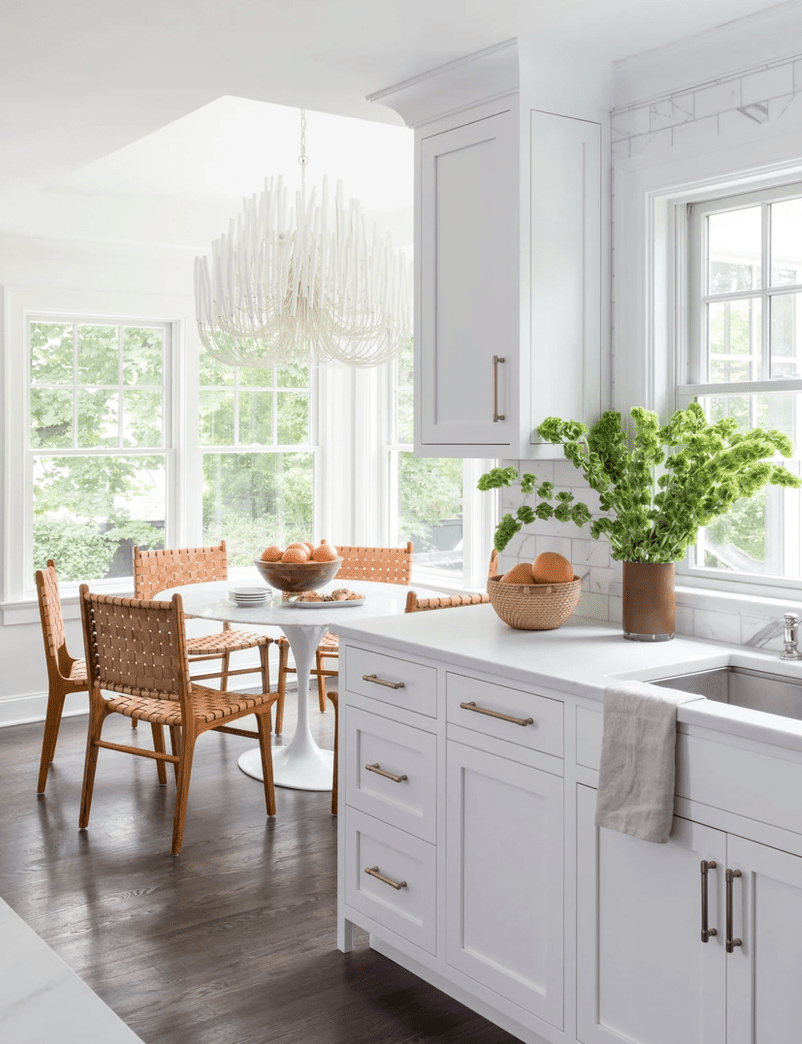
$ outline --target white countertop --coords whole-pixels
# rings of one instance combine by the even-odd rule
[[[0,900],[0,1036],[9,1044],[133,1044],[142,1044],[141,1040],[56,954],[6,903]]]
[[[665,642],[637,642],[624,639],[620,626],[573,617],[559,629],[544,631],[515,630],[502,622],[489,604],[410,614],[367,621],[343,621],[337,630],[341,638],[380,643],[402,653],[444,659],[454,665],[498,675],[530,685],[541,686],[600,701],[605,687],[616,679],[654,680],[732,664],[780,674],[802,681],[802,661],[782,661],[777,654],[681,636]],[[701,699],[679,707],[678,722],[692,724],[802,751],[802,721]]]

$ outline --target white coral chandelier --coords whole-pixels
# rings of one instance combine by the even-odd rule
[[[280,177],[266,179],[262,193],[244,201],[242,211],[226,233],[212,243],[211,259],[199,256],[195,262],[196,313],[200,340],[212,356],[230,365],[263,368],[310,360],[363,367],[374,366],[397,356],[412,332],[412,265],[401,251],[394,251],[389,234],[381,238],[375,229],[368,239],[359,202],[344,199],[342,183],[338,181],[333,210],[329,206],[326,178],[318,202],[317,189],[306,195],[305,113],[301,112],[301,191],[296,193],[295,208],[288,208],[288,193]]]

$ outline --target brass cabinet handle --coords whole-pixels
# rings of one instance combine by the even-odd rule
[[[717,934],[717,929],[708,927],[708,871],[716,869],[717,865],[716,861],[711,861],[701,860],[701,941],[706,944],[710,937],[715,937]]]
[[[365,765],[366,770],[373,772],[394,782],[398,783],[409,780],[407,774],[399,775],[395,775],[380,768],[379,763]]]
[[[480,707],[473,701],[469,702],[460,703],[460,708],[504,720],[523,726],[534,724],[534,719],[530,717],[526,718],[519,718],[501,713],[493,710]]]
[[[397,890],[407,887],[407,881],[396,882],[380,873],[378,866],[365,868],[365,873],[389,885]]]
[[[736,946],[742,946],[742,940],[739,938],[733,938],[733,879],[742,877],[742,871],[727,869],[725,874],[726,884],[726,952],[731,954]]]
[[[493,359],[493,423],[506,420],[505,415],[498,414],[498,365],[506,362],[505,357],[500,357],[494,354]]]
[[[363,680],[394,689],[400,689],[405,688],[405,683],[401,682],[392,682],[378,678],[374,673],[373,675],[364,675]]]

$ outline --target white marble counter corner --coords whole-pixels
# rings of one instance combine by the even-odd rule
[[[142,1044],[141,1039],[108,1007],[6,903],[0,900],[0,1036],[8,1044]]]

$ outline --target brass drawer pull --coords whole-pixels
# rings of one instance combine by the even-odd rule
[[[407,774],[399,775],[395,775],[380,768],[380,763],[366,764],[365,769],[397,783],[409,780]]]
[[[498,413],[498,365],[506,362],[505,357],[500,357],[494,354],[493,359],[493,423],[506,420],[505,415]]]
[[[715,937],[717,934],[717,929],[708,927],[708,871],[716,869],[717,865],[716,861],[709,861],[701,860],[701,941],[706,944],[710,937]]]
[[[381,874],[378,866],[365,868],[365,873],[389,885],[397,890],[407,887],[407,882],[405,881],[397,882]]]
[[[394,689],[400,689],[405,688],[405,683],[401,682],[392,682],[378,678],[374,673],[373,675],[364,675],[363,680]]]
[[[479,707],[474,701],[464,703],[460,703],[460,708],[486,715],[514,723],[521,726],[525,726],[534,724],[534,719],[530,717],[528,718],[519,718],[501,713],[496,711]]]
[[[726,952],[731,954],[736,946],[742,946],[742,942],[741,938],[733,938],[733,879],[742,877],[742,871],[727,869],[725,874],[726,884]]]

